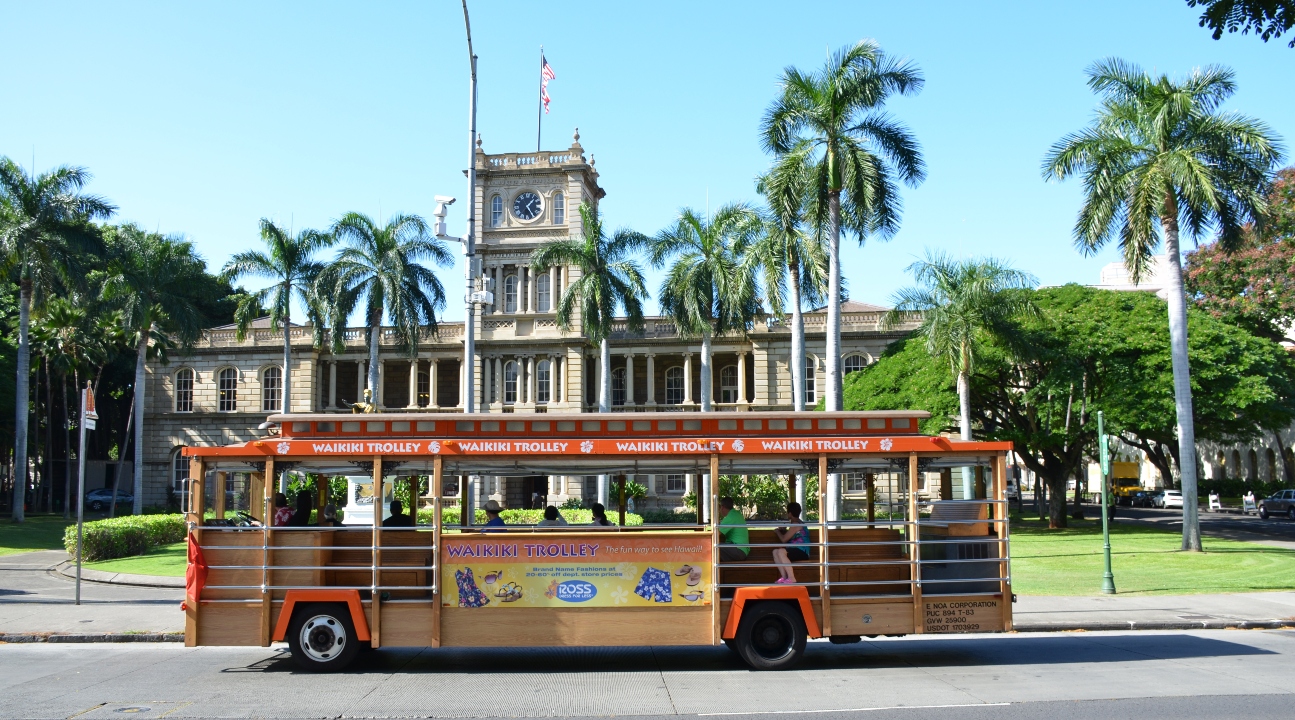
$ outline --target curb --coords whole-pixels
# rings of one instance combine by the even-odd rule
[[[89,633],[67,634],[43,633],[0,633],[0,643],[114,643],[147,642],[151,643],[174,642],[184,643],[184,633]]]
[[[82,581],[142,587],[181,589],[185,587],[185,579],[181,577],[171,577],[107,572],[83,567],[81,575]],[[75,562],[68,560],[56,565],[53,570],[64,577],[75,581]]]
[[[1159,621],[1139,622],[1135,621],[1117,622],[1099,622],[1063,625],[1059,624],[1016,624],[1013,631],[1022,633],[1047,632],[1142,631],[1189,630],[1237,630],[1260,629],[1295,629],[1295,620],[1241,620],[1237,621],[1187,621],[1165,622]]]

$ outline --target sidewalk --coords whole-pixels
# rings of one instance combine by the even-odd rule
[[[1138,630],[1211,629],[1269,627],[1295,627],[1295,592],[1267,592],[1263,593],[1155,596],[1019,596],[1013,612],[1015,629],[1019,632],[1082,630]]]

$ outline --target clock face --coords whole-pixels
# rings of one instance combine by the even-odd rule
[[[516,197],[513,206],[513,214],[518,218],[524,220],[532,220],[540,214],[542,207],[542,202],[540,196],[533,192],[528,191],[520,194]]]

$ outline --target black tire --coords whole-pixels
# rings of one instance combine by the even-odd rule
[[[90,502],[89,507],[92,511],[103,511],[104,507],[103,501],[95,500]]]
[[[1269,516],[1268,510],[1267,510],[1266,506],[1261,505],[1258,510],[1258,516],[1262,519],[1266,520]]]
[[[1295,521],[1295,507],[1288,508],[1287,516],[1289,520]]]
[[[724,639],[723,642],[726,647],[731,651],[735,653],[740,654],[737,648],[736,641],[733,639]]]
[[[311,672],[335,672],[346,668],[361,649],[346,604],[328,603],[312,603],[296,606],[289,626],[287,638],[293,657],[300,667]]]
[[[757,670],[782,670],[794,667],[803,656],[807,640],[807,631],[800,611],[783,602],[766,602],[748,605],[742,614],[735,640],[738,653],[751,668]]]

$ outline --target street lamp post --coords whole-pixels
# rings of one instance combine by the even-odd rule
[[[1104,568],[1102,591],[1105,594],[1116,594],[1111,562],[1111,550],[1109,528],[1109,510],[1108,501],[1110,470],[1111,469],[1108,438],[1104,431],[1104,415],[1102,411],[1098,411],[1097,416],[1099,444],[1099,464],[1101,476],[1101,492]]]

